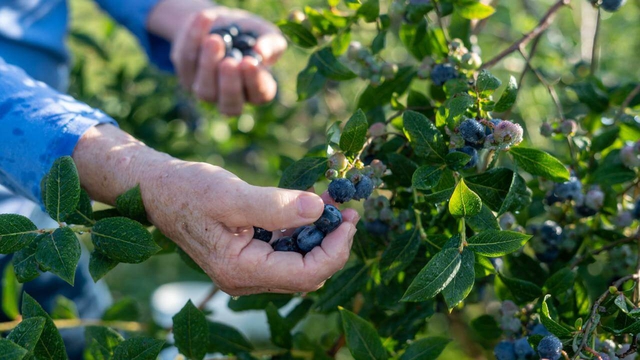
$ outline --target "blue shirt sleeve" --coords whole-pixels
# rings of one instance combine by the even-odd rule
[[[150,60],[161,69],[166,71],[173,72],[173,66],[170,60],[170,54],[171,44],[166,40],[147,31],[146,24],[150,13],[154,6],[162,0],[95,0],[99,6],[112,16],[116,21],[123,25],[131,32],[132,32],[146,52]]]
[[[117,125],[115,121],[103,113],[54,90],[45,84],[32,79],[20,68],[7,64],[0,57],[0,183],[14,193],[36,202],[42,204],[40,184],[41,180],[50,169],[54,161],[61,156],[72,155],[74,148],[81,137],[89,128],[102,123],[109,123]]]

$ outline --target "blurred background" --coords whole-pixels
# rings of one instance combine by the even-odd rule
[[[71,0],[72,16],[72,34],[69,44],[75,57],[70,94],[114,117],[122,128],[157,149],[183,159],[206,162],[224,167],[252,184],[273,186],[277,185],[281,171],[312,148],[326,143],[326,130],[333,122],[346,120],[355,109],[358,95],[368,84],[360,78],[343,84],[331,83],[318,95],[303,102],[297,102],[296,76],[306,65],[310,52],[292,46],[273,69],[280,86],[276,102],[257,108],[247,107],[243,115],[236,118],[222,117],[212,105],[197,102],[189,95],[181,91],[173,77],[156,69],[149,63],[131,35],[108,17],[90,0]],[[584,109],[571,107],[578,95],[567,87],[588,75],[597,13],[586,0],[572,0],[571,9],[562,9],[554,24],[542,37],[532,63],[550,83],[555,84],[567,115],[585,113]],[[623,86],[640,78],[640,35],[640,0],[629,0],[622,10],[614,14],[602,12],[598,73],[607,87]],[[105,278],[116,300],[128,296],[138,301],[143,317],[150,318],[149,300],[153,291],[162,284],[178,281],[196,280],[207,281],[206,277],[186,266],[176,254],[155,257],[141,265],[121,264]],[[483,59],[487,60],[533,28],[554,0],[493,0],[497,12],[481,25],[475,40]],[[552,120],[559,117],[546,89],[532,73],[527,72],[511,117],[524,126],[527,140],[539,148],[547,148],[558,154],[567,151],[566,144],[555,149],[550,141],[540,136],[538,129],[543,120]],[[327,1],[311,0],[252,0],[238,1],[220,0],[219,4],[247,9],[275,22],[286,18],[291,10],[312,7],[327,7]],[[519,78],[525,65],[520,54],[514,53],[491,71],[506,84],[510,75]],[[391,34],[381,55],[386,61],[402,64],[417,64]],[[374,25],[362,24],[351,38],[368,44],[376,34]],[[446,332],[456,323],[437,313],[429,322],[436,332]],[[411,86],[424,92],[428,82],[416,79]],[[465,358],[450,346],[451,358]],[[391,1],[381,1],[382,14]]]

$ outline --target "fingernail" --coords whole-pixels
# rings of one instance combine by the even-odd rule
[[[321,198],[314,194],[301,194],[297,199],[298,212],[299,216],[306,218],[316,218],[320,216],[322,212],[323,206],[323,202]]]

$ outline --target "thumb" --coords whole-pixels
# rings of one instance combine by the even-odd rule
[[[313,193],[301,191],[289,190],[270,187],[260,187],[248,185],[247,189],[242,192],[241,198],[237,203],[237,209],[227,225],[234,227],[257,226],[271,231],[297,227],[313,223],[322,215],[324,208],[324,203],[321,197]]]

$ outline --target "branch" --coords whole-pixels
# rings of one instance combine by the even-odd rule
[[[201,301],[197,307],[201,311],[205,309],[205,308],[208,303],[220,289],[216,286],[214,285],[213,287],[206,297]]]
[[[590,72],[593,77],[597,71],[598,65],[598,41],[600,29],[601,17],[601,11],[599,6],[597,10],[596,21],[596,27],[595,31],[592,45],[591,64]]]
[[[519,40],[484,64],[481,69],[489,68],[495,65],[508,55],[516,51],[527,44],[533,39],[539,35],[549,27],[553,21],[554,18],[559,9],[570,4],[570,0],[558,0],[547,12],[534,29],[530,32],[526,34]]]
[[[88,320],[90,319],[64,319],[60,320],[53,320],[55,326],[59,329],[72,328],[90,326],[104,326],[132,332],[138,332],[145,331],[147,327],[146,325],[138,322],[116,321]],[[0,323],[0,332],[6,332],[11,330],[20,324],[21,320],[15,320],[15,321]]]
[[[585,255],[577,257],[570,263],[569,267],[574,268],[587,258],[587,257],[597,255],[603,252],[607,251],[616,247],[619,245],[627,243],[638,240],[638,237],[631,237],[625,238],[615,241],[595,250],[592,251]]]

